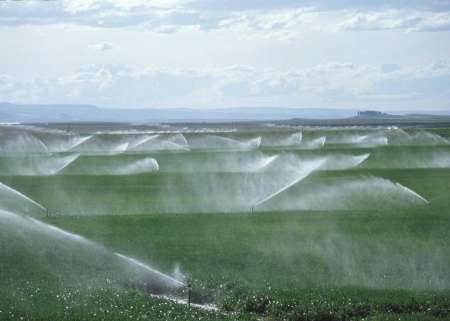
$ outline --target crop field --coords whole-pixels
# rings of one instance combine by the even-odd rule
[[[269,320],[316,321],[361,320],[450,320],[450,128],[347,127],[300,127],[269,124],[141,125],[120,124],[38,125],[11,124],[0,127],[0,320]]]

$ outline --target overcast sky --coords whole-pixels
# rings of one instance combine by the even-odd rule
[[[79,103],[113,107],[224,107],[257,106],[354,108],[426,110],[450,110],[450,0],[333,0],[302,1],[286,0],[49,0],[1,0],[0,5],[0,101],[27,103]]]

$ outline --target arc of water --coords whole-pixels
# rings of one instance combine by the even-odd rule
[[[264,160],[260,166],[258,166],[257,170],[261,170],[265,168],[275,161],[277,158],[278,160],[279,155],[278,154],[276,155],[271,156]]]
[[[40,139],[36,137],[33,136],[37,141],[39,144],[40,145],[41,145],[46,152],[49,152],[49,150],[45,143]]]
[[[132,149],[144,144],[151,140],[152,140],[159,137],[161,135],[149,135],[145,136],[134,143],[132,144],[130,144],[130,149]]]
[[[11,187],[5,184],[0,182],[0,189],[3,189],[35,205],[41,209],[45,211],[47,211],[47,209],[42,205],[35,201],[29,197],[25,195]]]
[[[37,225],[42,227],[47,228],[65,237],[76,241],[85,243],[91,245],[91,246],[100,248],[102,247],[96,244],[96,243],[89,240],[77,234],[72,233],[62,229],[50,224],[47,224],[36,219],[31,217],[25,216],[25,218]]]
[[[84,243],[96,248],[106,250],[106,248],[101,245],[90,240],[80,235],[72,233],[62,229],[50,224],[45,223],[31,217],[27,217],[30,221],[38,225],[43,226],[59,234],[64,237],[80,242]],[[135,259],[116,252],[115,251],[114,255],[125,261],[129,264],[135,265],[164,279],[176,285],[181,286],[185,286],[184,283],[149,266]]]
[[[189,150],[189,147],[185,146],[182,145],[171,141],[166,141],[164,142],[168,148],[166,149],[181,150]]]
[[[322,136],[317,138],[316,138],[308,142],[305,142],[306,149],[307,148],[317,148],[322,147],[325,145],[326,141],[326,136]]]
[[[301,132],[298,132],[291,134],[286,141],[287,144],[285,145],[298,145],[302,143],[303,137],[303,133]]]
[[[223,148],[229,148],[250,149],[257,149],[261,144],[262,139],[261,136],[260,136],[246,140],[240,140],[228,137],[215,135],[209,135],[205,137],[208,137],[213,139],[217,142],[224,144]]]
[[[158,171],[159,169],[159,165],[156,159],[148,157],[143,159],[135,161],[121,168],[117,169],[116,173],[119,174],[135,174],[148,172],[153,171]]]
[[[63,164],[58,168],[53,171],[52,174],[55,175],[62,171],[63,170],[77,159],[81,155],[77,154],[73,154],[75,155],[70,155],[65,158],[64,157],[65,163]]]
[[[411,189],[397,182],[396,185],[397,186],[406,192],[418,198],[424,202],[428,204],[429,204],[429,201],[419,194]]]
[[[369,138],[369,135],[360,135],[362,136],[358,136],[355,138],[355,142],[357,143],[359,143],[363,142]]]
[[[87,141],[91,139],[92,139],[93,135],[88,135],[90,136],[81,137],[72,144],[67,150],[69,151],[77,147]]]
[[[321,167],[326,161],[325,159],[321,159],[320,161],[315,162],[313,166],[306,171],[302,173],[297,177],[287,184],[282,187],[276,191],[265,197],[255,203],[254,207],[259,206],[273,198],[282,193],[302,180],[308,176],[314,171]]]
[[[173,142],[181,146],[183,146],[183,145],[187,147],[189,146],[189,144],[186,138],[182,133],[178,133],[178,134],[170,138],[169,137],[169,141]],[[176,142],[176,140],[181,140],[182,143],[181,144]]]
[[[349,166],[350,168],[358,166],[365,162],[370,156],[370,153],[354,156],[351,159],[355,161],[354,163]]]
[[[260,147],[262,140],[262,138],[263,137],[259,136],[258,137],[250,139],[248,141],[241,143],[246,147],[250,148],[254,148],[256,149]]]
[[[124,152],[128,149],[129,143],[127,142],[123,143],[122,143],[114,147],[112,151],[110,152],[113,153],[120,153]]]
[[[117,252],[113,253],[118,257],[125,261],[129,263],[131,263],[143,269],[155,274],[164,279],[178,286],[185,286],[187,285],[183,282],[163,273],[157,270],[152,268],[145,264],[135,259],[122,254]]]
[[[107,248],[102,245],[88,239],[82,236],[65,230],[50,224],[45,223],[34,218],[24,215],[22,216],[2,210],[0,211],[5,212],[12,216],[17,217],[22,217],[22,219],[27,220],[40,227],[48,230],[53,232],[60,236],[73,241],[77,242],[82,243],[98,250],[102,250],[106,252],[110,252]],[[138,260],[128,256],[116,252],[112,253],[117,257],[124,261],[128,264],[138,267],[159,277],[173,285],[179,287],[187,285],[183,282],[159,271]]]

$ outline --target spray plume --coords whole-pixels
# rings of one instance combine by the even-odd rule
[[[7,185],[0,182],[0,190],[3,190],[8,192],[28,202],[33,204],[41,209],[41,210],[46,211],[48,210],[43,206],[29,197],[16,190],[12,188]]]

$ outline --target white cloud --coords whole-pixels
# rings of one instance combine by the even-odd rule
[[[91,10],[97,9],[100,7],[100,3],[98,1],[94,0],[65,0],[63,3],[63,9],[67,12],[73,14],[74,14]]]
[[[63,0],[63,10],[70,13],[75,14],[91,11],[106,10],[114,10],[116,9],[128,11],[147,9],[175,10],[180,9],[186,4],[188,3],[188,0]]]
[[[450,6],[441,5],[440,1],[400,0],[382,0],[370,4],[366,1],[296,0],[265,1],[261,0],[103,0],[19,1],[0,1],[0,40],[3,45],[0,55],[0,73],[14,76],[3,76],[0,80],[0,100],[31,102],[79,102],[115,106],[198,106],[283,105],[288,106],[343,105],[350,106],[373,101],[400,104],[402,100],[418,104],[427,97],[429,104],[448,104],[450,83],[448,61],[432,64],[426,62],[447,59],[450,45],[447,40],[450,29]],[[107,66],[79,68],[91,63],[130,66],[130,69]],[[348,61],[344,63],[333,63],[329,61]]]
[[[358,31],[369,30],[384,30],[403,29],[409,31],[428,32],[450,30],[450,12],[428,12],[396,10],[385,10],[387,11],[359,12],[347,13],[343,22],[339,23],[339,28],[346,30]]]
[[[233,66],[226,68],[198,70],[169,70],[157,69],[135,70],[117,66],[89,66],[73,74],[53,79],[37,79],[21,82],[7,76],[0,76],[0,94],[7,100],[25,102],[89,103],[107,106],[138,107],[200,107],[223,106],[311,106],[311,104],[328,107],[345,106],[354,106],[368,101],[381,103],[388,106],[411,106],[411,102],[417,103],[424,102],[428,93],[421,90],[424,81],[438,77],[450,77],[450,62],[440,62],[434,64],[419,66],[406,66],[391,72],[385,72],[381,66],[358,65],[351,63],[330,63],[318,65],[314,67],[283,72],[269,69],[259,70],[246,66]],[[405,92],[402,84],[399,88],[395,87],[404,81],[414,81]],[[440,105],[448,104],[448,92]],[[388,84],[388,91],[382,86]]]
[[[112,43],[106,42],[101,42],[99,43],[90,45],[89,48],[99,51],[105,52],[103,51],[109,51],[114,49],[114,45]]]
[[[225,29],[234,32],[244,38],[252,38],[257,37],[262,38],[293,39],[308,31],[322,29],[319,23],[322,15],[309,8],[302,8],[300,9],[286,9],[266,11],[261,11],[257,10],[235,13],[219,21],[217,25],[217,29]]]
[[[54,24],[73,24],[108,27],[138,26],[144,23],[152,22],[165,23],[180,14],[188,14],[193,11],[184,7],[190,0],[80,0],[46,1],[35,1],[31,0],[17,1],[6,0],[0,2],[0,25]]]
[[[430,79],[434,78],[443,77],[450,75],[450,61],[439,61],[437,62],[423,65],[411,66],[407,68],[400,69],[394,72],[390,76],[391,78],[400,79]]]
[[[339,5],[331,5],[326,0],[315,3],[309,1],[293,2],[269,2],[270,5],[255,1],[246,6],[235,3],[230,4],[231,11],[219,2],[215,5],[203,0],[75,0],[53,1],[5,1],[1,2],[0,25],[41,24],[75,24],[108,27],[139,26],[145,25],[157,31],[173,33],[178,30],[177,26],[189,26],[205,30],[216,29],[230,29],[253,36],[275,36],[282,39],[295,37],[306,30],[350,30],[354,31],[404,29],[410,31],[441,31],[450,29],[450,6],[422,6],[429,10],[414,10],[413,4],[408,8],[392,0],[390,7],[395,8],[386,10],[380,3],[379,7],[373,6],[360,6],[354,1]]]

